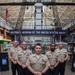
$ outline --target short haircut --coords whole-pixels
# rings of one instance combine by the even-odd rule
[[[38,43],[33,47],[35,48],[37,46],[41,46],[42,49],[42,45],[39,43]]]
[[[51,46],[55,46],[55,44],[53,43],[51,44],[49,45]]]
[[[28,44],[24,41],[22,41],[21,44],[23,44],[23,43],[27,45]]]
[[[63,45],[63,43],[61,42],[59,42],[59,45]]]
[[[13,44],[17,42],[19,45],[19,43],[16,39],[14,42],[13,40]]]

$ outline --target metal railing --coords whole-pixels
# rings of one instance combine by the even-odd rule
[[[24,25],[23,24],[22,29],[35,29],[36,26],[38,30],[40,26],[41,26],[41,29],[54,29],[55,27],[56,26],[46,25],[42,25],[43,26],[40,25],[37,26],[33,25]]]

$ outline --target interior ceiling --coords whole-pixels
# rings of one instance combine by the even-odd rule
[[[58,21],[61,26],[62,27],[63,27],[67,24],[75,19],[75,6],[67,6],[69,5],[63,6],[64,5],[60,6],[62,5],[58,6],[53,6],[55,7],[51,6],[44,6],[43,10],[44,12],[43,13],[43,17],[49,20],[47,21],[51,21],[50,22],[49,26],[50,25],[54,24],[54,22]],[[34,20],[34,13],[35,7],[33,6],[0,6],[0,16],[2,16],[5,20],[6,16],[6,8],[7,8],[10,15],[9,19],[8,20],[11,25],[11,27],[16,27],[17,24],[19,24],[20,26],[21,22],[20,24],[20,19],[18,18],[23,18],[23,24],[25,24],[26,25],[28,21],[30,22]],[[8,3],[13,2],[23,2],[27,1],[28,2],[29,1],[30,2],[34,1],[32,2],[36,1],[35,2],[38,0],[0,0],[0,3],[6,3],[10,2]],[[55,1],[58,2],[69,2],[67,3],[71,2],[72,3],[73,2],[74,4],[75,0],[42,0],[40,1],[47,2]],[[52,10],[54,9],[53,8],[58,10],[56,11]],[[24,10],[24,13],[22,13],[22,10]],[[52,12],[54,11],[55,13]],[[19,19],[19,23],[18,21]]]

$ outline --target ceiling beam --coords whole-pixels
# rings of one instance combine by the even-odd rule
[[[10,6],[17,5],[15,6],[19,5],[20,7],[20,5],[27,6],[27,5],[31,6],[35,4],[36,3],[38,2],[9,2],[7,3],[0,3],[0,6],[6,6],[6,5]],[[75,3],[71,2],[40,2],[44,5],[75,5]]]

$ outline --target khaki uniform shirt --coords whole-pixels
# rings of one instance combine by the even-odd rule
[[[60,51],[59,47],[57,50],[56,48],[56,51],[59,55],[58,59],[60,60],[64,60],[67,55],[68,58],[68,53],[66,49],[62,48]]]
[[[18,46],[17,48],[13,47],[8,51],[9,58],[15,60],[17,60],[17,54],[19,50],[20,52],[21,48]]]
[[[57,54],[54,50],[54,52],[48,51],[46,54],[46,55],[48,58],[50,65],[50,66],[54,67],[55,65],[58,61],[58,52]]]
[[[17,55],[18,58],[17,58],[20,62],[21,64],[25,64],[25,66],[28,58],[30,54],[31,56],[32,52],[29,50],[25,50],[25,53],[24,50],[20,50],[18,53],[18,57]]]
[[[40,72],[44,71],[43,70],[46,66],[50,66],[49,63],[49,62],[46,56],[42,54],[40,54],[40,58],[38,60],[37,55],[38,54],[33,54],[31,55],[30,55],[28,59],[26,64],[28,65],[26,66],[31,66],[31,68],[35,71]]]

